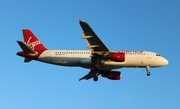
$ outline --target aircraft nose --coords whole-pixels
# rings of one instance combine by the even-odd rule
[[[167,59],[163,58],[163,60],[164,66],[168,64],[169,63]]]

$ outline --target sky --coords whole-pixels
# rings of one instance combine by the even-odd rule
[[[53,0],[49,1],[41,0],[15,0],[1,0],[0,7],[0,35],[1,41],[0,45],[1,49],[0,74],[0,109],[121,109],[180,109],[180,83],[179,79],[180,75],[179,71],[180,63],[179,55],[180,51],[180,0],[105,0],[91,0],[87,1],[83,0]],[[80,78],[87,74],[90,70],[77,67],[66,67],[58,66],[32,61],[29,63],[24,63],[23,58],[16,55],[16,52],[21,51],[21,49],[16,42],[18,40],[23,40],[22,33],[22,29],[30,29],[48,49],[88,50],[86,43],[82,38],[82,30],[77,21],[78,18],[89,23],[96,33],[110,50],[143,50],[156,52],[168,59],[169,63],[167,66],[159,68],[150,69],[151,73],[150,77],[146,77],[146,70],[139,68],[129,68],[116,69],[122,72],[122,79],[118,81],[114,81],[99,77],[98,83],[91,80],[78,81],[78,78]]]

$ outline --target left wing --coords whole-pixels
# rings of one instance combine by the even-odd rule
[[[87,45],[88,45],[89,49],[91,49],[92,54],[98,52],[98,53],[102,52],[100,53],[108,52],[109,50],[99,38],[93,30],[89,25],[89,24],[83,21],[79,20],[78,21],[83,31],[83,37],[86,41]]]
[[[87,80],[91,78],[94,78],[94,81],[97,81],[98,79],[98,75],[102,74],[102,70],[100,69],[101,65],[105,64],[104,63],[105,57],[109,55],[109,50],[96,34],[93,30],[89,25],[89,24],[83,21],[79,20],[78,21],[83,31],[83,37],[85,40],[88,46],[88,47],[91,51],[91,62],[94,67],[95,68],[91,69],[89,73],[83,77],[78,80],[86,79]],[[111,70],[110,68],[109,70]]]

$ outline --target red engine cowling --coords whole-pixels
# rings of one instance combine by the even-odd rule
[[[121,72],[117,71],[108,71],[110,72],[106,72],[102,74],[102,77],[105,77],[112,80],[120,80],[121,78]]]
[[[113,61],[120,62],[124,62],[125,60],[125,53],[121,52],[116,52],[118,53],[110,53],[110,59]]]

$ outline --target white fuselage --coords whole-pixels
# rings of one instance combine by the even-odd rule
[[[46,50],[41,54],[37,60],[43,62],[57,65],[68,66],[74,66],[87,68],[92,69],[93,67],[91,63],[91,51],[87,50]],[[164,58],[156,53],[152,52],[142,51],[116,51],[119,52],[124,52],[125,54],[125,62],[117,62],[108,60],[103,62],[103,65],[99,67],[103,70],[119,68],[126,67],[141,67],[143,68],[148,66],[149,67],[159,67],[164,66],[168,64],[168,61]]]

